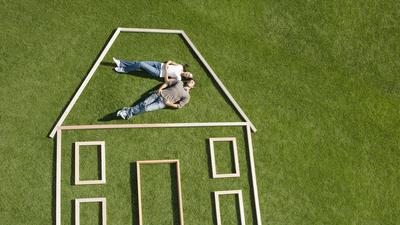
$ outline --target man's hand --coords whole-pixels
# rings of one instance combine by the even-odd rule
[[[169,100],[165,100],[165,104],[170,107],[173,108],[178,108],[178,105],[173,103]]]

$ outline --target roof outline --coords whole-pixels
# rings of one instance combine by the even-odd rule
[[[200,61],[201,64],[206,68],[207,72],[211,75],[211,79],[216,83],[218,87],[229,101],[235,110],[244,121],[249,124],[252,132],[256,132],[257,130],[253,123],[250,120],[230,93],[204,58],[195,46],[188,36],[183,30],[163,29],[135,28],[130,28],[118,27],[112,36],[109,40],[94,64],[74,95],[63,112],[62,114],[54,125],[48,136],[53,139],[57,131],[63,124],[65,120],[79,98],[88,83],[95,73],[100,64],[117,38],[121,32],[134,33],[154,33],[175,34],[180,35],[186,42],[195,55]]]

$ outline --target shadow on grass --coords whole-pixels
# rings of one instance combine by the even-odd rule
[[[137,173],[136,162],[132,162],[131,164],[130,162],[130,177],[131,195],[131,199],[132,205],[131,203],[132,221],[132,225],[137,225],[139,224],[139,220],[138,201],[138,197],[137,192],[138,194],[137,185]]]
[[[75,200],[72,200],[70,201],[71,205],[71,224],[73,225],[77,224],[75,222]]]
[[[170,168],[171,186],[171,197],[172,201],[171,202],[171,206],[173,210],[173,224],[178,225],[180,224],[180,216],[179,205],[178,188],[177,181],[178,183],[177,176],[177,171],[176,164],[170,164]]]
[[[208,170],[209,178],[212,179],[213,179],[212,174],[212,167],[211,156],[210,145],[210,141],[207,137],[207,139],[205,139],[206,153],[208,161]]]

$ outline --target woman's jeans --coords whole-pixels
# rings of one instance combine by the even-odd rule
[[[127,73],[129,72],[142,70],[146,72],[150,75],[154,77],[159,78],[161,73],[161,65],[163,65],[159,62],[151,61],[142,61],[144,62],[136,61],[126,61],[120,60],[120,66],[123,70],[123,71]]]

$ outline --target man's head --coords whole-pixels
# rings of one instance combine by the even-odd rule
[[[195,84],[196,84],[195,80],[191,79],[188,79],[185,83],[185,87],[189,87],[190,89],[194,88]]]
[[[183,72],[182,71],[181,76],[187,79],[193,79],[193,77],[192,73],[188,72]]]

